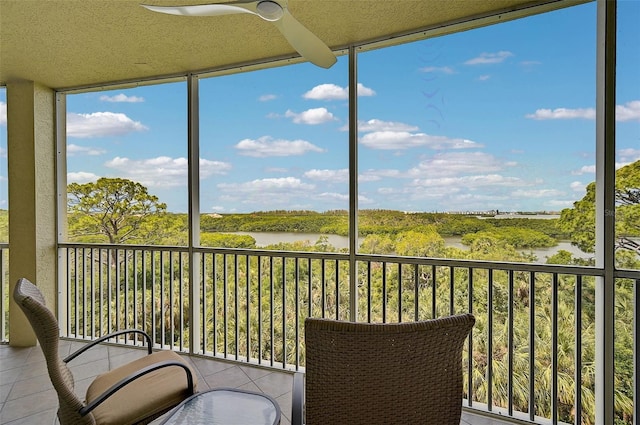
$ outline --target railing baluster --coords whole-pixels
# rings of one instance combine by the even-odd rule
[[[294,319],[295,339],[296,343],[294,345],[295,362],[295,366],[296,370],[299,370],[299,365],[300,361],[299,354],[299,345],[296,341],[300,341],[299,325],[299,316],[300,312],[299,299],[299,293],[300,289],[299,284],[300,275],[299,266],[299,259],[296,257],[294,261],[294,278],[295,282],[294,287],[295,317]]]
[[[227,285],[228,258],[227,254],[223,254],[223,277],[222,275],[223,282],[223,327],[224,331],[223,338],[223,353],[225,358],[227,358],[228,352],[228,304],[227,299],[228,283]]]
[[[535,272],[530,272],[529,289],[529,399],[528,403],[529,407],[529,420],[533,422],[535,418],[536,409],[535,404],[535,326]]]
[[[386,263],[385,261],[382,265],[382,322],[384,323],[388,322],[386,320],[387,294],[386,287]]]
[[[493,269],[488,269],[487,296],[488,297],[487,304],[487,369],[486,373],[487,385],[487,409],[491,412],[493,409],[493,358],[494,354],[493,345],[493,325],[494,321],[493,312],[494,308],[493,297]]]
[[[257,292],[258,310],[257,314],[258,336],[257,341],[258,349],[257,353],[258,359],[257,357],[258,364],[262,364],[263,356],[263,341],[262,336],[263,328],[262,323],[263,317],[262,313],[263,308],[262,301],[263,290],[262,285],[262,257],[257,255]]]
[[[552,324],[551,347],[552,386],[551,397],[551,419],[553,424],[557,425],[558,421],[558,283],[558,274],[554,273],[552,276],[551,301],[551,316]]]
[[[250,256],[246,254],[245,259],[245,263],[246,271],[245,269],[246,283],[246,361],[249,362],[251,357],[250,352],[250,339],[251,335],[250,316],[251,297],[250,292]]]
[[[507,343],[508,355],[508,374],[507,393],[508,403],[507,407],[508,415],[513,416],[513,405],[514,385],[513,381],[514,361],[514,305],[515,301],[514,292],[514,271],[509,269],[508,276],[508,339]]]
[[[473,330],[472,328],[467,339],[468,349],[468,383],[469,393],[468,404],[470,408],[473,403],[473,334]],[[468,312],[473,314],[473,268],[469,267],[467,270],[468,276]],[[451,286],[453,289],[453,278]]]
[[[282,287],[282,343],[282,364],[284,369],[286,366],[287,351],[286,348],[287,337],[286,326],[287,317],[286,300],[286,261],[286,257],[281,257],[282,263],[282,277],[281,281]]]
[[[414,321],[420,321],[419,312],[419,289],[420,285],[419,278],[419,265],[415,263],[414,268],[414,277],[413,275],[414,283]]]
[[[403,308],[402,301],[402,263],[398,263],[398,317],[398,322],[401,323],[402,321],[402,312]]]
[[[270,364],[273,368],[274,364],[274,344],[275,340],[274,319],[274,312],[275,308],[274,303],[274,269],[273,256],[270,256],[269,259],[270,287],[270,337],[271,341],[270,346]]]

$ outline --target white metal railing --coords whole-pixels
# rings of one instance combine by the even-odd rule
[[[209,356],[293,370],[304,367],[304,319],[309,316],[373,322],[392,322],[422,320],[465,311],[472,312],[478,320],[465,348],[465,394],[467,407],[538,423],[594,423],[596,393],[594,388],[595,316],[595,283],[604,273],[601,268],[368,255],[356,255],[353,263],[349,254],[199,248],[192,250],[197,268],[198,292],[190,306],[189,251],[186,247],[163,247],[60,244],[67,307],[60,318],[67,336],[90,339],[119,328],[141,327],[151,334],[156,346],[188,351],[191,342],[194,352]],[[639,271],[618,271],[616,275],[616,352],[621,354],[614,377],[617,412],[628,419],[633,415],[633,397],[637,395],[637,331]],[[354,266],[357,292],[352,295],[349,277]],[[191,322],[201,324],[195,330]]]

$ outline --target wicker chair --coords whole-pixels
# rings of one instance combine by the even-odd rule
[[[42,295],[36,286],[26,279],[20,279],[17,283],[13,294],[14,298],[27,317],[37,337],[45,357],[50,378],[57,393],[59,401],[58,417],[61,425],[76,424],[115,424],[119,425],[149,423],[194,393],[196,389],[196,382],[191,369],[179,355],[171,351],[160,351],[152,354],[150,337],[144,332],[131,329],[115,332],[95,340],[63,359],[58,354],[59,330],[56,318],[46,306]],[[72,374],[66,363],[75,358],[97,344],[111,337],[134,332],[144,335],[147,343],[148,355],[100,375],[96,377],[89,387],[86,394],[86,403],[82,402],[74,392],[74,382]]]
[[[375,425],[412,424],[460,425],[462,405],[462,346],[476,320],[470,313],[421,322],[393,324],[367,324],[308,318],[305,323],[306,374],[294,374],[292,406],[292,425],[301,425],[306,418],[307,425],[324,424]]]

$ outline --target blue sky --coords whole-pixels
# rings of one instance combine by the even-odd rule
[[[521,20],[360,54],[358,60],[359,208],[384,208],[408,211],[461,211],[498,209],[504,211],[558,211],[584,196],[585,185],[594,180],[595,126],[595,2]],[[280,209],[332,210],[348,208],[348,151],[347,58],[342,56],[330,70],[303,64],[200,80],[200,135],[201,211],[225,213]],[[102,176],[129,178],[142,183],[174,212],[187,211],[186,82],[68,95],[68,182],[88,182]],[[640,1],[619,1],[617,120],[617,160],[620,166],[640,158],[640,36],[636,26],[640,20]],[[6,99],[0,90],[0,125],[6,129]],[[6,135],[0,127],[0,144],[6,149]],[[1,189],[0,200],[6,206],[6,188]],[[0,172],[6,182],[6,165]]]

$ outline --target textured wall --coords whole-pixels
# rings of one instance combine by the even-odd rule
[[[57,297],[56,280],[56,266],[55,169],[55,96],[52,90],[33,82],[21,80],[7,83],[7,108],[9,203],[9,276],[11,290],[19,277],[25,277],[36,283],[45,296],[48,305],[55,310]],[[35,339],[25,318],[12,302],[10,306],[10,322],[9,329],[11,345],[34,345]]]

